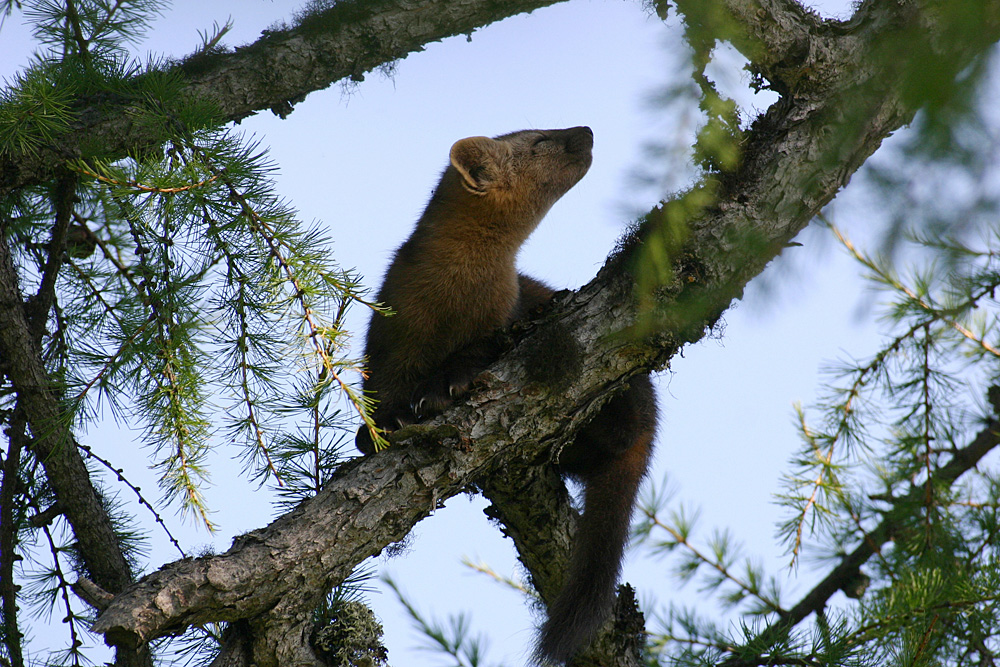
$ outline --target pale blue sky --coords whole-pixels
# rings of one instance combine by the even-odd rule
[[[266,112],[243,122],[240,128],[261,140],[279,166],[278,187],[307,221],[322,220],[334,241],[333,252],[345,266],[356,267],[376,289],[393,249],[404,240],[421,210],[455,140],[470,135],[493,135],[528,127],[555,128],[586,124],[595,131],[594,164],[588,176],[557,204],[520,255],[520,269],[559,287],[575,288],[593,276],[631,216],[652,206],[660,192],[636,185],[635,172],[651,168],[642,150],[650,142],[686,147],[698,118],[693,102],[663,108],[649,102],[658,92],[686,77],[685,53],[676,19],[664,23],[632,1],[576,0],[507,21],[427,48],[399,63],[392,80],[375,73],[348,92],[338,86],[312,94],[284,121]],[[687,506],[701,508],[703,539],[713,527],[727,528],[775,572],[788,562],[774,540],[775,524],[785,515],[771,500],[788,459],[798,445],[791,404],[813,401],[824,362],[841,355],[863,356],[875,347],[872,329],[856,317],[862,286],[849,262],[814,230],[798,240],[806,244],[769,271],[768,291],[751,286],[746,299],[726,315],[724,336],[688,348],[659,379],[662,426],[651,480],[659,485],[667,473]],[[490,636],[489,664],[522,665],[533,635],[533,621],[521,597],[460,565],[462,555],[486,561],[503,574],[517,573],[512,546],[485,520],[482,500],[459,497],[418,526],[405,554],[375,564],[393,576],[423,611],[438,616],[469,611],[476,629]],[[236,26],[227,43],[251,42],[263,27],[289,16],[299,3],[250,1],[198,2],[175,1],[136,52],[180,56],[195,49],[201,31],[232,15]],[[220,553],[229,547],[232,536],[262,526],[275,516],[267,496],[239,477],[235,452],[219,451],[207,496],[221,530],[214,538],[166,513],[187,547],[209,543]],[[384,624],[392,665],[418,667],[447,664],[441,657],[415,648],[420,642],[391,592],[370,597]],[[155,488],[155,479],[133,434],[108,424],[85,435],[83,440],[126,469],[126,474],[146,490]],[[665,572],[669,563],[631,558],[624,575],[645,597],[692,602],[701,597],[692,586],[678,592]],[[713,72],[722,86],[750,110],[765,108],[772,98],[751,96],[739,58],[728,49]],[[0,32],[0,75],[8,76],[24,63],[31,48],[15,15]],[[30,646],[37,657],[65,641],[61,630],[39,627]],[[151,569],[177,557],[165,538],[153,530]],[[674,174],[669,187],[680,187],[689,173],[681,156],[653,169]],[[353,326],[360,341],[367,315],[357,309]],[[865,230],[845,217],[837,220],[860,236]],[[809,583],[808,563],[798,573]]]

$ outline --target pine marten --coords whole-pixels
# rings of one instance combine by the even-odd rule
[[[525,130],[493,138],[471,137],[456,142],[451,149],[450,162],[410,238],[396,252],[377,298],[395,312],[389,317],[373,314],[366,339],[367,374],[363,386],[377,401],[373,421],[379,427],[390,431],[446,408],[453,400],[468,391],[473,379],[497,356],[494,332],[552,298],[553,289],[516,271],[515,260],[519,249],[552,205],[585,175],[592,161],[593,132],[587,126],[558,130]],[[648,375],[632,379],[629,388],[615,397],[561,454],[559,469],[584,483],[584,509],[565,582],[542,627],[536,653],[541,661],[564,663],[588,644],[609,615],[638,487],[648,465],[656,423],[655,397]],[[355,442],[366,455],[375,451],[369,430],[362,425]]]

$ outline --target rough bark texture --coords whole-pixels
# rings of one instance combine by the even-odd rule
[[[261,625],[274,652],[276,662],[305,659],[300,642],[305,613],[329,585],[340,581],[355,564],[402,536],[440,501],[481,481],[512,536],[538,535],[538,513],[516,501],[522,479],[511,467],[533,464],[566,442],[569,434],[633,373],[664,366],[682,343],[697,339],[745,285],[835,194],[888,134],[910,120],[915,110],[902,100],[902,80],[874,55],[878,44],[919,16],[930,40],[936,38],[933,21],[921,14],[917,2],[865,5],[850,26],[835,26],[815,20],[788,3],[763,7],[733,0],[727,4],[750,30],[767,34],[779,24],[781,39],[767,45],[747,37],[750,46],[763,74],[771,74],[791,91],[757,121],[747,136],[740,170],[717,179],[719,199],[690,223],[690,235],[675,263],[674,284],[663,286],[672,303],[698,303],[701,307],[642,342],[608,333],[626,331],[637,322],[631,279],[626,268],[657,242],[668,207],[654,210],[631,244],[588,285],[561,298],[539,326],[556,323],[574,334],[583,351],[584,369],[567,390],[551,393],[527,382],[524,361],[533,331],[491,371],[487,387],[426,426],[414,427],[409,443],[347,466],[321,495],[268,527],[242,538],[227,554],[169,565],[114,601],[94,628],[112,640],[149,639],[191,622],[259,616],[275,619],[278,604],[281,620]],[[545,596],[559,575],[539,545],[565,551],[568,521],[552,522],[551,540],[517,539],[522,558]],[[942,44],[941,58],[957,69],[976,54],[954,44]],[[556,516],[568,516],[564,496],[557,493]]]
[[[85,465],[41,359],[41,350],[32,333],[13,260],[4,233],[0,233],[0,356],[5,366],[4,370],[18,396],[18,408],[31,432],[30,446],[43,467],[65,516],[73,529],[84,564],[100,587],[112,593],[119,593],[132,583],[132,573],[115,537],[109,516],[91,482]],[[119,663],[129,665],[151,665],[144,647],[138,646],[119,653]],[[0,232],[5,232],[1,223]]]
[[[711,204],[686,217],[687,237],[681,248],[669,248],[663,232],[675,210],[668,202],[654,210],[620,252],[588,286],[557,298],[552,307],[486,375],[483,389],[431,422],[401,431],[397,448],[346,465],[323,492],[265,528],[241,537],[226,554],[173,562],[116,596],[93,627],[112,643],[129,648],[200,622],[245,619],[249,634],[221,654],[218,664],[245,664],[248,644],[256,665],[320,665],[308,645],[310,615],[322,595],[364,559],[406,535],[413,525],[451,495],[482,486],[545,599],[556,589],[569,543],[573,515],[562,486],[547,471],[527,478],[523,470],[549,459],[605,400],[634,374],[665,367],[682,344],[699,339],[743,288],[838,191],[890,133],[910,121],[921,101],[908,84],[911,71],[882,56],[888,43],[931,51],[951,79],[1000,36],[1000,0],[957,3],[978,12],[976,39],[963,38],[924,0],[867,1],[848,22],[820,21],[794,3],[777,0],[683,0],[677,3],[689,26],[726,18],[728,39],[751,59],[753,70],[783,95],[746,133],[739,167],[731,173],[709,177],[702,187],[713,195]],[[236,119],[263,108],[282,110],[306,93],[420,48],[421,44],[551,2],[409,0],[405,2],[340,3],[328,12],[342,23],[328,26],[318,23],[264,37],[258,44],[231,54],[207,56],[178,67],[190,95],[215,102],[223,118]],[[0,254],[0,352],[22,384],[25,415],[40,443],[50,479],[87,479],[84,470],[59,471],[79,458],[69,435],[52,427],[60,417],[30,337],[10,257]],[[530,382],[524,369],[538,329],[555,325],[574,334],[584,357],[580,375],[557,392]],[[161,139],[120,124],[125,101],[81,114],[81,125],[58,150],[58,156],[77,154],[76,139],[87,133],[107,141],[107,155],[122,155],[130,147]],[[621,335],[639,322],[633,273],[666,247],[671,273],[653,294],[659,316],[642,339]],[[51,177],[56,149],[31,161],[0,160],[0,192]],[[74,531],[103,542],[89,481],[82,490]],[[599,644],[580,664],[638,665],[637,649]],[[105,586],[118,591],[123,569],[114,565]],[[818,591],[819,604],[833,592]],[[271,80],[260,72],[281,72]]]
[[[501,3],[490,0],[346,0],[308,18],[292,29],[266,31],[259,41],[231,52],[193,56],[167,69],[181,81],[181,93],[195,103],[209,103],[215,108],[219,125],[268,109],[284,116],[309,93],[326,88],[342,79],[362,80],[364,73],[423,49],[426,44],[460,34],[468,34],[491,23],[563,0],[506,0]],[[105,94],[96,99],[78,99],[76,120],[67,133],[32,155],[0,155],[0,197],[17,188],[39,183],[55,176],[65,159],[90,156],[98,145],[101,159],[120,159],[143,148],[158,146],[173,134],[174,128],[133,121],[143,103],[142,98]]]

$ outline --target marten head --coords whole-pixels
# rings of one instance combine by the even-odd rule
[[[481,219],[516,225],[523,230],[525,238],[554,203],[585,175],[592,161],[593,134],[589,127],[575,127],[561,130],[524,130],[491,138],[480,136],[458,140],[451,148],[450,160],[453,173],[444,175],[458,178],[465,193],[466,204]]]

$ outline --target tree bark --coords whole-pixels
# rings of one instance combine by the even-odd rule
[[[270,110],[283,117],[310,93],[344,79],[363,81],[364,74],[422,49],[427,44],[460,34],[472,34],[475,30],[505,18],[563,1],[555,0],[392,0],[337,2],[333,7],[306,16],[292,28],[265,31],[256,43],[230,51],[193,55],[166,68],[169,75],[180,82],[179,93],[183,104],[207,105],[214,110],[217,125],[240,120],[259,111]],[[173,125],[144,123],[144,99],[120,93],[76,99],[74,123],[50,144],[31,154],[0,154],[0,199],[16,189],[53,179],[67,159],[94,157],[111,161],[161,145],[177,132]],[[99,155],[93,155],[93,146],[100,146]]]
[[[677,0],[689,32],[725,25],[721,33],[751,60],[751,69],[783,95],[744,135],[737,169],[708,176],[695,191],[705,196],[695,207],[670,201],[656,207],[593,281],[576,292],[558,296],[551,308],[484,377],[483,388],[436,419],[402,430],[391,450],[346,465],[317,497],[262,529],[238,539],[226,554],[178,561],[143,579],[115,598],[93,626],[111,643],[128,648],[203,621],[248,619],[256,664],[320,664],[308,647],[310,615],[324,593],[363,560],[406,535],[413,526],[449,496],[482,486],[495,505],[493,514],[504,522],[544,597],[558,585],[560,552],[566,552],[572,522],[564,491],[550,479],[531,486],[552,491],[530,501],[552,507],[550,523],[540,526],[538,512],[525,507],[517,495],[518,470],[549,461],[587,419],[635,374],[663,368],[683,345],[701,338],[744,287],[828,203],[889,134],[910,121],[923,100],[912,85],[918,72],[885,55],[886,44],[932,52],[950,82],[1000,36],[1000,0],[930,4],[927,0],[868,1],[846,22],[821,21],[792,2],[776,0]],[[384,2],[340,3],[315,22],[267,35],[256,44],[231,54],[201,56],[174,67],[190,96],[214,102],[222,119],[237,119],[264,107],[284,112],[304,94],[345,76],[354,76],[450,34],[467,32],[498,18],[551,3],[541,1],[498,4],[485,0]],[[531,382],[527,367],[534,339],[549,325],[572,332],[584,359],[580,375],[558,391]],[[81,125],[64,138],[59,156],[79,154],[76,141],[86,133],[107,139],[107,156],[121,156],[133,145],[156,144],[165,137],[121,125],[129,100],[80,113]],[[0,158],[0,192],[50,178],[55,149],[22,162]],[[941,4],[976,12],[976,35],[962,34]],[[0,301],[0,316],[16,318],[21,303],[5,293]],[[43,401],[25,407],[27,418],[55,419]],[[646,295],[634,291],[652,266],[661,268]],[[302,73],[286,83],[259,77],[266,70]],[[39,375],[25,389],[37,395],[46,378]],[[683,244],[672,236],[681,222]],[[263,85],[237,83],[257,78]]]
[[[72,528],[85,566],[99,586],[112,593],[119,593],[132,583],[132,573],[114,533],[108,513],[92,484],[68,422],[72,418],[60,406],[41,358],[41,350],[26,312],[26,307],[7,240],[5,225],[0,219],[0,358],[4,363],[4,371],[18,396],[17,407],[31,432],[30,447],[42,465],[64,515]],[[145,646],[135,645],[119,652],[119,664],[138,666],[151,665]],[[19,433],[10,433],[11,438],[24,437]]]

